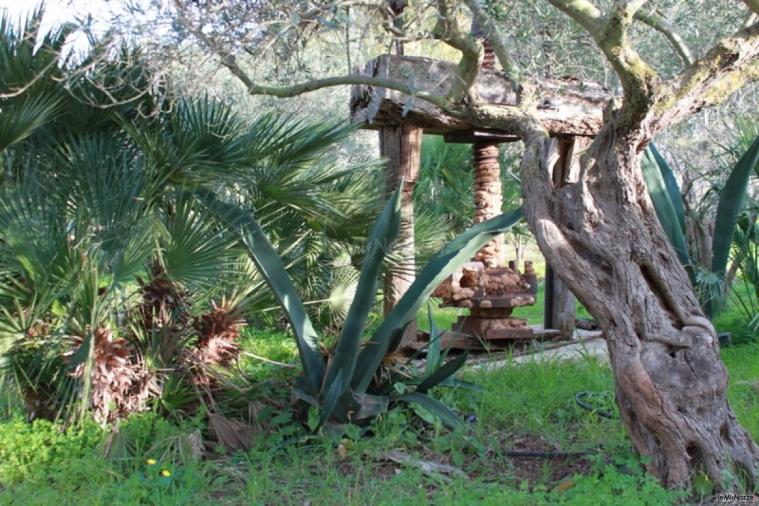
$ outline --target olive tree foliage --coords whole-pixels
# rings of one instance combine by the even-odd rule
[[[115,32],[137,41],[150,54],[157,67],[170,73],[175,84],[191,94],[208,93],[218,98],[239,103],[242,109],[253,110],[259,107],[318,118],[347,116],[349,93],[348,87],[323,88],[310,93],[284,99],[265,94],[249,94],[247,82],[285,86],[317,78],[349,75],[379,53],[395,52],[401,42],[406,54],[457,60],[458,51],[434,35],[439,13],[433,0],[391,1],[331,0],[327,1],[231,0],[130,0],[125,4],[130,15],[112,16],[109,21]],[[483,13],[489,16],[513,63],[509,69],[534,78],[549,78],[569,75],[598,82],[612,90],[621,91],[619,79],[586,30],[547,1],[515,1],[493,0],[480,2]],[[637,11],[627,38],[662,77],[672,77],[735,28],[751,21],[749,12],[731,0],[659,0]],[[719,109],[692,117],[661,134],[658,143],[684,166],[692,166],[698,172],[712,171],[720,166],[712,161],[720,152],[714,141],[722,143],[734,132],[733,118],[741,111],[754,110],[759,104],[757,86],[749,85],[735,92]],[[354,147],[366,149],[377,147],[374,135],[358,135]],[[472,15],[462,2],[451,13],[465,25]],[[607,9],[614,1],[597,1],[598,8]],[[699,191],[707,191],[709,184],[697,181]],[[702,156],[705,150],[714,156]]]

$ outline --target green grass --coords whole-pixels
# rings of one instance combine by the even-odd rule
[[[252,381],[263,381],[269,378],[285,378],[292,375],[292,369],[298,365],[297,352],[297,347],[294,340],[290,334],[284,331],[272,331],[248,328],[242,330],[242,351],[240,363],[240,371]]]
[[[271,424],[257,437],[252,451],[201,461],[183,458],[176,450],[178,439],[198,428],[195,424],[179,428],[151,414],[133,417],[119,429],[132,447],[127,457],[101,458],[106,434],[94,424],[83,431],[60,432],[49,423],[31,426],[17,418],[3,423],[0,438],[0,480],[6,489],[0,493],[0,503],[7,504],[278,504],[495,504],[609,504],[617,499],[627,504],[666,504],[674,502],[676,495],[663,489],[642,471],[630,448],[619,420],[603,419],[576,406],[573,395],[580,390],[609,391],[612,387],[610,372],[601,362],[590,359],[576,363],[543,363],[508,367],[488,372],[466,372],[466,377],[484,387],[482,392],[438,390],[436,394],[451,403],[462,413],[476,417],[464,430],[450,432],[437,425],[424,424],[412,411],[397,409],[381,417],[372,428],[374,436],[336,441],[309,435],[289,424]],[[424,475],[419,469],[390,462],[383,455],[398,448],[416,458],[454,465],[470,478],[445,478]],[[504,452],[524,447],[542,450],[594,450],[603,446],[601,453],[581,460],[511,459]],[[553,490],[560,482],[568,489],[562,492]],[[171,477],[160,476],[160,470],[169,470]],[[148,458],[155,458],[159,462],[149,466]]]
[[[376,420],[370,436],[337,440],[311,435],[276,409],[265,415],[251,451],[198,459],[187,453],[185,442],[206,429],[203,413],[179,426],[151,413],[134,416],[121,424],[116,439],[92,423],[79,430],[62,431],[59,426],[42,421],[31,425],[12,413],[13,393],[3,392],[0,408],[0,504],[26,505],[49,504],[159,504],[307,504],[319,505],[410,504],[505,504],[522,505],[565,504],[686,504],[692,501],[663,488],[642,470],[619,419],[602,418],[577,406],[575,393],[586,390],[612,397],[614,385],[609,365],[590,357],[577,362],[536,362],[490,370],[465,370],[463,378],[479,385],[483,391],[437,389],[434,394],[472,421],[463,429],[452,432],[423,422],[412,410],[396,409]],[[261,396],[276,396],[281,405],[289,403],[287,387],[298,367],[295,345],[288,332],[246,329],[243,334],[240,375],[251,381],[266,381]],[[759,342],[724,348],[722,353],[731,378],[728,397],[741,423],[759,440]],[[395,449],[419,459],[452,465],[465,473],[467,478],[428,476],[415,467],[390,462],[385,456]],[[595,452],[584,457],[567,459],[513,458],[506,453],[514,449]],[[746,323],[728,309],[716,321],[719,329],[739,332]],[[451,325],[449,310],[434,310],[437,325]],[[541,318],[542,308],[537,304],[531,318]],[[426,309],[419,322],[426,322]]]

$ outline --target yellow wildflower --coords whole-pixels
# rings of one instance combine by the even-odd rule
[[[171,476],[171,472],[169,470],[165,469],[160,472],[161,476],[166,477],[167,477]]]
[[[150,458],[148,458],[146,462],[149,465],[155,465],[157,463],[156,459]]]

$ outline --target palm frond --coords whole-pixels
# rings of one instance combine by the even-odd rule
[[[191,199],[180,197],[176,202],[172,213],[164,213],[164,224],[166,235],[166,244],[162,247],[161,259],[168,277],[177,282],[197,288],[210,286],[216,284],[222,271],[231,268],[236,256],[241,252],[233,248],[235,242],[225,230],[213,226],[213,222],[205,215],[204,211],[194,206]]]

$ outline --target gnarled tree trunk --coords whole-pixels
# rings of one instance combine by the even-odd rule
[[[686,273],[663,232],[650,201],[640,171],[641,152],[648,141],[644,127],[620,138],[613,122],[603,128],[582,160],[582,174],[579,181],[555,188],[548,170],[553,142],[539,126],[526,136],[526,151],[523,163],[523,184],[526,217],[544,254],[562,280],[571,288],[604,330],[616,383],[616,399],[624,422],[638,452],[650,458],[648,469],[671,487],[687,484],[699,469],[705,471],[715,484],[724,484],[725,471],[743,470],[756,483],[759,449],[737,420],[726,399],[727,373],[719,355],[719,346],[715,330],[703,314]]]

